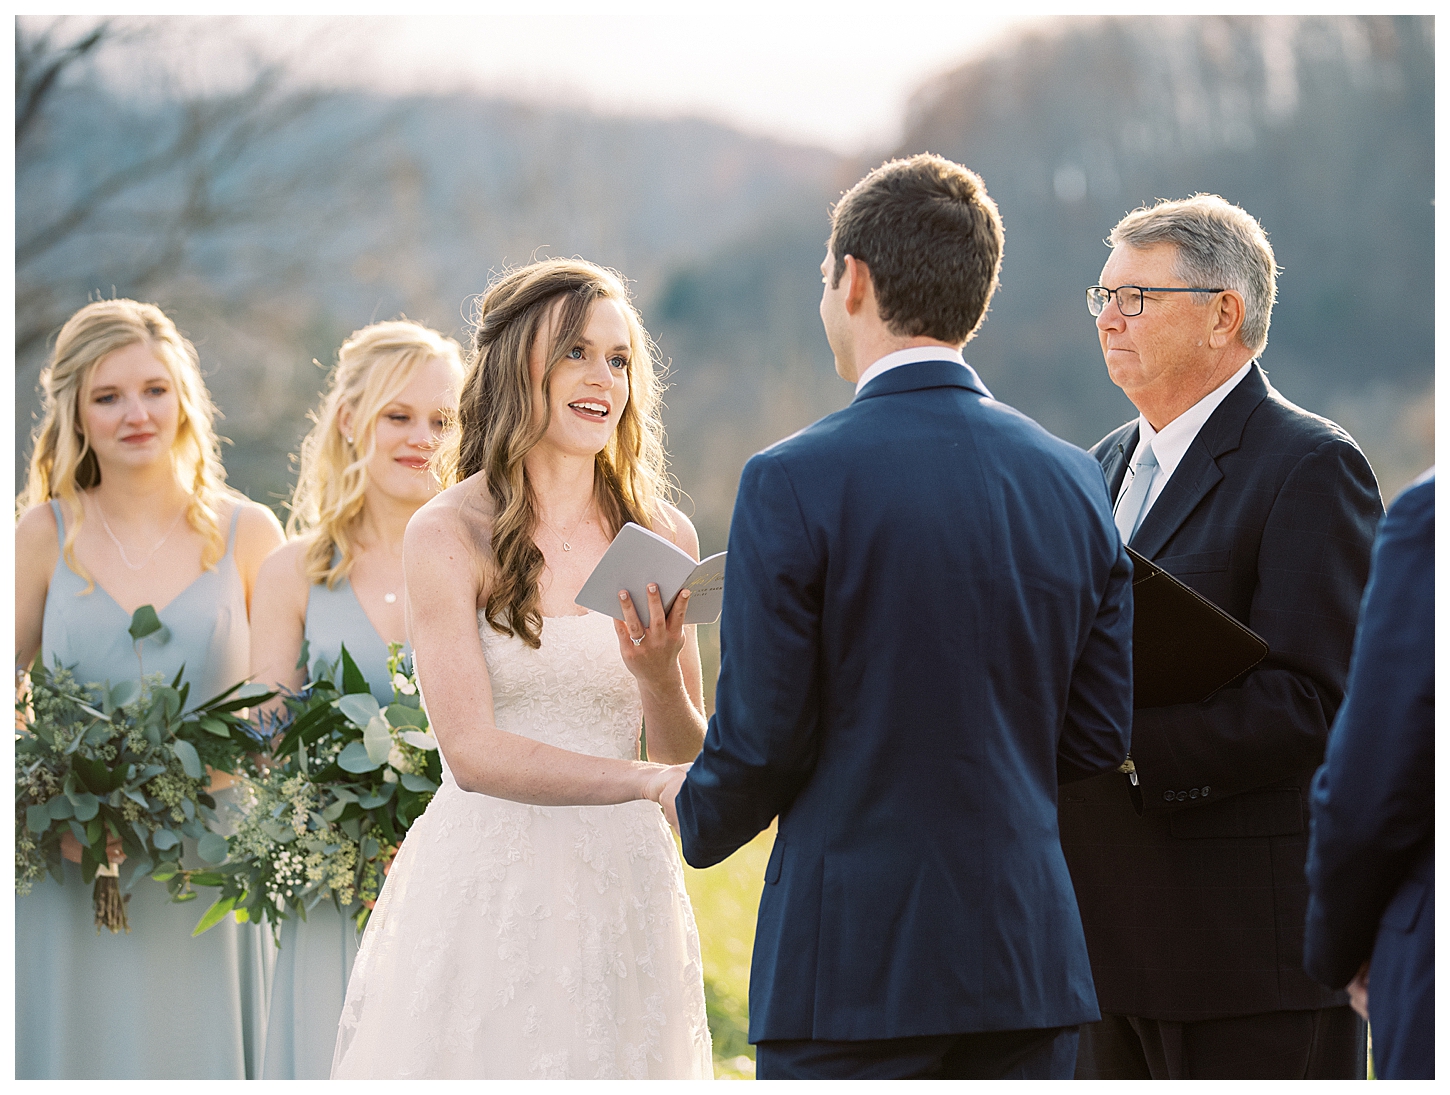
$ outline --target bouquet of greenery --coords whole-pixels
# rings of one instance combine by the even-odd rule
[[[268,920],[276,936],[283,921],[293,915],[302,919],[323,900],[331,898],[342,911],[359,902],[356,924],[361,931],[380,890],[387,868],[413,821],[422,814],[441,780],[441,761],[418,695],[416,680],[405,667],[400,644],[390,644],[388,666],[394,697],[385,707],[379,704],[344,646],[335,665],[314,668],[311,680],[299,694],[282,693],[286,712],[268,728],[277,742],[270,770],[249,778],[251,797],[246,817],[229,841],[232,858],[214,870],[190,873],[189,884],[220,886],[221,894],[197,925],[196,935],[210,928],[232,911],[239,919]],[[306,646],[298,665],[306,666]]]
[[[147,873],[166,882],[177,902],[195,898],[180,867],[183,837],[195,838],[200,858],[218,864],[228,855],[215,800],[208,793],[208,767],[224,772],[235,772],[262,743],[242,709],[274,695],[266,689],[242,683],[196,707],[187,708],[189,690],[180,673],[167,685],[160,674],[144,675],[139,652],[140,641],[163,628],[151,605],[136,610],[129,631],[138,648],[138,679],[107,686],[81,683],[60,664],[48,670],[39,657],[29,671],[29,692],[17,698],[16,769],[16,886],[22,896],[48,873],[62,882],[62,837],[69,832],[80,845],[83,880],[92,882],[97,930],[129,931],[125,906],[130,888]],[[126,858],[119,868],[111,864],[107,845],[118,843]]]

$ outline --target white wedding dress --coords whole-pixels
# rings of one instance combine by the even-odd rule
[[[697,932],[675,842],[658,804],[646,801],[595,807],[538,807],[462,791],[444,759],[442,787],[405,838],[364,935],[348,987],[332,1067],[332,1078],[583,1079],[708,1079],[713,1075]],[[637,684],[623,664],[610,617],[593,614],[546,618],[538,651],[479,622],[499,728],[575,752],[628,759],[637,758],[641,708]]]

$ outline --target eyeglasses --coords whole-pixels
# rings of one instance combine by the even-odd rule
[[[1141,314],[1144,306],[1144,293],[1151,292],[1180,293],[1218,293],[1226,290],[1214,288],[1149,287],[1130,285],[1124,285],[1112,290],[1098,284],[1087,288],[1086,292],[1088,312],[1094,317],[1100,316],[1113,296],[1117,296],[1119,310],[1124,317],[1131,317]]]

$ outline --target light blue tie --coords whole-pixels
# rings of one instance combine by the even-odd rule
[[[1125,544],[1130,543],[1144,516],[1146,503],[1158,464],[1151,445],[1143,446],[1142,452],[1132,470],[1133,478],[1127,490],[1121,497],[1115,511],[1115,523]]]

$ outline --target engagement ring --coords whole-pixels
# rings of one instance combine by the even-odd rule
[[[639,646],[642,643],[645,636],[641,634],[641,636],[637,638],[631,637],[631,641],[635,646]]]

